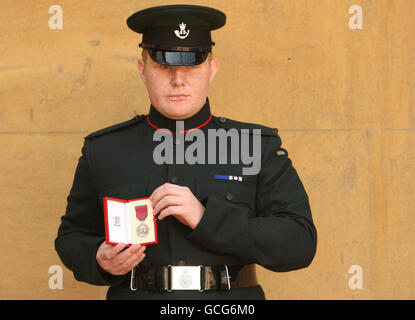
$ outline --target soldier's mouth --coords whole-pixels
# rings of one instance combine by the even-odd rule
[[[171,101],[177,102],[180,101],[187,99],[190,96],[183,94],[175,94],[173,95],[168,95],[167,98]]]

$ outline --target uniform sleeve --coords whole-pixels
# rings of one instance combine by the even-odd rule
[[[89,145],[90,141],[85,139],[85,143],[82,149],[82,155],[79,160],[75,173],[73,184],[67,199],[66,214],[62,217],[55,244],[55,248],[64,265],[73,272],[77,280],[97,285],[109,285],[120,280],[119,277],[108,274],[101,273],[96,259],[96,253],[99,246],[105,239],[103,215],[99,202],[99,197],[96,191],[91,173],[90,158],[88,157],[90,149]]]
[[[276,134],[269,137],[261,160],[261,170],[257,178],[256,214],[253,216],[246,211],[250,209],[227,202],[213,196],[209,196],[204,214],[200,222],[189,236],[191,240],[211,250],[221,253],[234,255],[246,263],[256,263],[270,270],[283,272],[307,267],[313,259],[316,251],[317,239],[317,233],[313,222],[307,194],[300,179],[289,158],[286,150],[281,147],[281,138]]]

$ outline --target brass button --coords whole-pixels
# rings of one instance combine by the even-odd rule
[[[225,198],[230,201],[234,198],[233,197],[232,193],[228,192],[227,194],[226,192]]]

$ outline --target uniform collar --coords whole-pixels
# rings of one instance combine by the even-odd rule
[[[204,105],[196,114],[189,118],[182,120],[177,120],[178,121],[184,121],[184,131],[180,131],[180,133],[184,133],[188,131],[200,128],[206,125],[212,119],[212,115],[210,111],[209,99],[206,99],[206,103]],[[171,131],[170,133],[176,133],[176,120],[171,119],[166,117],[159,112],[152,104],[150,107],[149,115],[147,117],[147,121],[149,125],[158,130],[167,129]]]

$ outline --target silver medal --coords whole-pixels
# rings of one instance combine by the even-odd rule
[[[146,237],[148,234],[150,229],[148,225],[144,223],[142,223],[137,227],[136,232],[137,236],[142,237]]]

